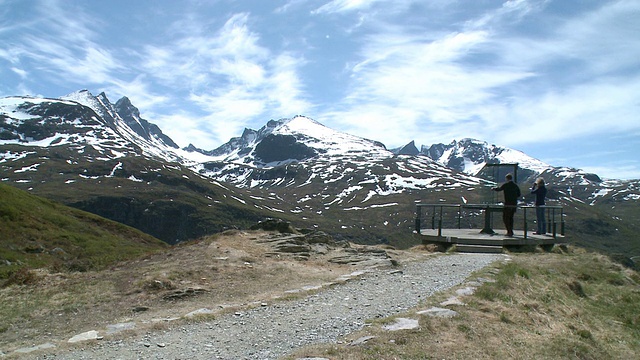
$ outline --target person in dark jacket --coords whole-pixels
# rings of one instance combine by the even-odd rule
[[[513,180],[513,174],[507,174],[505,178],[506,182],[500,186],[492,189],[492,190],[497,191],[504,191],[504,201],[503,220],[505,227],[507,231],[506,236],[513,236],[514,218],[516,210],[518,198],[522,195],[519,187],[517,185]]]
[[[531,188],[531,194],[535,194],[535,202],[537,222],[537,230],[534,234],[542,235],[546,233],[546,226],[547,228],[545,217],[545,199],[547,192],[545,184],[544,179],[538,178]]]

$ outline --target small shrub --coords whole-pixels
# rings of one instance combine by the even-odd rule
[[[502,312],[500,315],[500,321],[504,323],[509,324],[513,323],[511,319],[509,317],[505,312]]]
[[[581,284],[578,281],[574,281],[570,283],[567,283],[568,286],[573,293],[582,298],[586,298],[587,296]]]
[[[592,339],[592,334],[589,330],[581,329],[582,330],[578,330],[577,333],[580,337],[587,340]]]
[[[92,269],[93,267],[90,260],[86,259],[75,259],[70,261],[65,264],[66,267],[69,272],[86,272]]]
[[[175,289],[175,287],[171,281],[167,280],[162,281],[160,280],[148,280],[143,284],[143,288],[148,291],[152,291],[169,290]]]
[[[17,270],[10,273],[6,281],[3,285],[3,287],[7,287],[13,285],[30,285],[35,284],[38,280],[37,275],[31,270],[25,267],[22,267]]]

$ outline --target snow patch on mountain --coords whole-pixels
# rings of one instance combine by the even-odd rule
[[[493,164],[497,163],[506,164],[513,164],[517,163],[520,168],[527,169],[539,174],[551,168],[550,165],[529,156],[520,151],[490,144],[486,142],[474,139],[467,138],[455,141],[447,145],[443,144],[435,144],[428,147],[424,146],[422,148],[421,153],[450,168],[472,175],[478,175],[483,168],[488,164]]]

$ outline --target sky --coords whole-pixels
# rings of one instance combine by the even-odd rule
[[[413,141],[419,146],[470,138],[519,150],[550,165],[574,167],[612,179],[640,179],[640,0],[267,0],[106,0],[0,0],[0,97],[21,95],[59,97],[85,88],[95,95],[104,92],[112,103],[126,95],[148,121],[156,124],[182,148],[190,144],[209,151],[242,134],[244,128],[260,129],[269,120],[304,115],[334,129],[384,143],[390,150]]]

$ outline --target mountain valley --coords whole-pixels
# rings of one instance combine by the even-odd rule
[[[57,99],[14,97],[0,99],[0,166],[3,183],[134,227],[172,245],[233,228],[246,228],[266,218],[280,218],[302,228],[325,230],[336,238],[363,244],[388,244],[404,248],[418,242],[413,233],[416,203],[476,203],[500,201],[488,188],[502,179],[488,165],[517,163],[518,181],[528,202],[527,187],[537,176],[543,176],[550,186],[549,198],[552,203],[564,206],[568,233],[573,243],[614,253],[640,254],[638,214],[640,181],[603,180],[581,170],[547,165],[518,151],[471,139],[417,148],[413,142],[402,148],[389,150],[380,142],[338,132],[304,116],[269,121],[259,130],[245,129],[242,135],[213,150],[198,149],[192,145],[181,149],[154,124],[141,118],[138,109],[125,97],[112,104],[104,93],[94,96],[85,90]],[[467,226],[474,227],[481,221],[477,214],[469,217]]]

